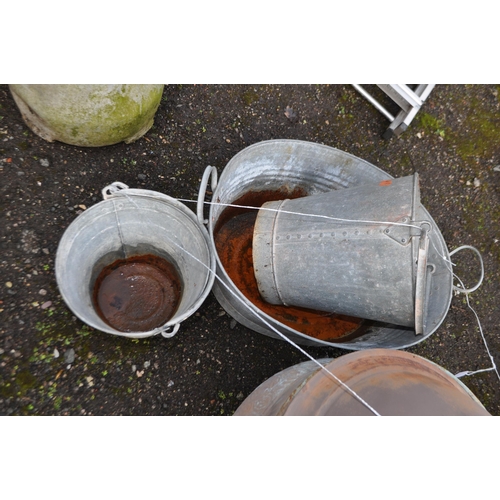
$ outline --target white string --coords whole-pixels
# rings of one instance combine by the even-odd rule
[[[263,323],[315,363],[345,389],[372,412],[375,416],[382,416],[375,409],[353,390],[328,369],[290,339],[280,332],[262,317],[257,311],[253,309],[234,293],[227,284],[223,282],[221,278],[208,266],[184,248],[168,237],[169,241],[183,251],[189,256],[206,268],[210,272],[222,283],[231,294],[235,297],[250,311],[260,319]],[[120,194],[125,196],[139,209],[138,205],[135,202],[127,193],[120,191]]]
[[[455,286],[452,287],[461,293],[465,293],[467,304],[474,314],[476,318],[485,348],[492,363],[492,367],[475,371],[466,371],[458,373],[456,376],[458,378],[475,374],[487,371],[495,371],[500,381],[500,376],[493,358],[491,354],[485,338],[479,318],[476,312],[470,304],[468,294],[478,289],[483,280],[484,274],[484,269],[481,257],[478,251],[473,247],[466,245],[456,248],[453,252],[449,253],[450,257],[461,249],[469,248],[473,250],[478,254],[481,261],[481,277],[478,283],[472,289],[466,289],[459,277],[454,274],[451,266],[456,266],[453,262],[444,255],[444,249],[437,249],[435,243],[430,239],[432,245],[438,256],[442,258],[451,274],[460,282],[462,289]],[[389,225],[388,224],[412,227],[420,229],[420,227],[412,224],[391,222],[387,221],[354,220],[332,217],[325,215],[308,214],[264,207],[259,207],[211,202],[203,202],[209,205],[219,205],[238,208],[242,208],[258,210],[265,210],[303,216],[308,216],[333,220],[341,222],[377,224]],[[188,202],[195,202],[195,200],[178,199],[179,201]]]
[[[284,340],[288,342],[320,367],[324,371],[333,378],[345,389],[377,416],[382,416],[358,394],[329,370],[315,359],[307,352],[265,320],[257,311],[253,309],[238,296],[218,275],[204,263],[185,249],[181,247],[172,241],[172,243],[182,250],[188,255],[208,269],[226,288],[230,293],[240,301],[243,305],[263,322],[268,327],[280,336]]]
[[[297,215],[309,217],[320,218],[341,222],[354,223],[379,224],[384,225],[394,225],[410,227],[421,229],[420,226],[412,224],[395,222],[385,221],[378,221],[355,219],[347,219],[334,217],[326,215],[303,213],[272,208],[230,204],[229,203],[213,202],[204,201],[205,204],[229,207],[251,209],[260,211],[261,210],[284,213],[284,214]],[[178,198],[177,200],[181,202],[185,202],[198,203],[194,200],[184,199]]]
[[[192,258],[208,269],[230,293],[263,322],[268,327],[282,338],[293,346],[316,364],[371,411],[376,415],[381,416],[378,412],[354,391],[343,382],[325,367],[285,335],[280,332],[262,317],[257,311],[253,309],[238,296],[235,293],[222,279],[207,266],[193,255],[173,241],[169,241],[179,248]],[[355,219],[346,219],[317,214],[309,214],[277,209],[225,203],[204,201],[204,204],[256,210],[265,210],[284,213],[294,215],[306,216],[331,220],[340,222],[391,225],[405,226],[420,229],[420,226],[413,224],[384,221],[378,221]],[[491,368],[482,369],[474,371],[466,371],[454,375],[458,378],[488,371],[495,371],[500,381],[500,376],[486,341],[478,315],[469,303],[468,293],[475,290],[480,286],[482,279],[473,289],[467,290],[458,276],[454,274],[452,268],[447,268],[460,283],[463,289],[454,286],[454,289],[458,290],[466,295],[467,304],[474,314],[478,323],[480,332],[487,352],[492,364]],[[439,256],[450,266],[454,266],[454,263],[444,255],[444,249],[438,250],[431,238],[430,240],[432,245]],[[197,203],[196,200],[177,198],[177,201],[193,203]],[[139,208],[129,195],[120,191],[138,208]],[[454,253],[465,247],[461,247],[452,252]]]
[[[458,379],[464,376],[469,376],[478,373],[489,371],[495,371],[500,381],[500,375],[497,369],[494,359],[491,354],[486,341],[479,318],[476,312],[470,304],[469,299],[469,293],[461,291],[465,294],[467,304],[474,314],[476,318],[483,341],[487,352],[492,364],[491,368],[477,370],[475,371],[467,371],[461,372],[455,375]],[[460,278],[454,274],[453,275],[460,283],[465,291],[465,286]]]

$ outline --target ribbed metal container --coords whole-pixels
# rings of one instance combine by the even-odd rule
[[[426,311],[418,305],[427,303],[426,294],[435,265],[427,256],[427,229],[431,224],[417,219],[421,211],[419,191],[418,174],[392,180],[307,197],[265,203],[259,211],[255,224],[253,238],[253,265],[260,295],[271,304],[293,306],[387,322],[403,326],[415,327],[417,333],[421,333]],[[421,246],[425,252],[419,256]]]

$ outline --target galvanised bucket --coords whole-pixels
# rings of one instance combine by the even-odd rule
[[[372,321],[362,336],[340,342],[317,339],[305,334],[264,312],[246,297],[230,277],[222,262],[215,243],[215,233],[227,207],[249,194],[257,194],[272,190],[291,192],[297,189],[307,196],[393,180],[392,176],[366,161],[332,147],[298,140],[271,140],[254,144],[241,151],[230,160],[221,174],[217,185],[212,184],[213,193],[208,223],[211,248],[216,257],[218,280],[214,281],[213,291],[220,304],[232,317],[245,326],[264,335],[283,340],[283,336],[298,344],[316,346],[322,345],[354,350],[377,348],[407,348],[424,340],[436,331],[446,316],[452,297],[452,273],[448,263],[449,255],[445,242],[437,226],[423,206],[416,219],[429,221],[432,229],[429,233],[429,256],[435,264],[432,268],[432,285],[429,291],[423,335],[415,335],[415,329],[388,323]],[[205,193],[200,189],[199,206],[203,204]],[[286,195],[276,199],[286,199]]]
[[[178,331],[180,323],[193,314],[201,305],[211,290],[215,276],[215,257],[210,248],[208,233],[192,211],[177,200],[161,193],[139,189],[129,189],[125,184],[115,183],[103,189],[104,200],[86,210],[75,219],[63,234],[57,250],[55,271],[57,281],[62,297],[76,316],[92,327],[107,333],[135,338],[143,338],[161,333],[164,337],[171,337]],[[103,268],[117,259],[145,254],[151,254],[165,259],[174,266],[181,280],[181,294],[178,306],[172,317],[159,327],[146,331],[120,331],[107,324],[97,312],[93,302],[93,290],[96,279]]]
[[[424,333],[425,304],[431,283],[433,263],[428,257],[428,233],[431,229],[431,223],[420,219],[422,212],[419,193],[418,174],[410,176],[307,197],[265,203],[259,211],[255,224],[253,238],[253,259],[255,275],[261,296],[269,303],[300,307],[370,319],[414,328],[417,334]]]

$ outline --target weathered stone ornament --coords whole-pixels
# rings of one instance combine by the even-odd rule
[[[143,136],[153,125],[154,117],[161,100],[164,85],[122,84],[74,85],[70,84],[42,85],[13,84],[8,86],[27,126],[36,134],[49,142],[58,141],[73,145],[91,147],[105,146],[122,142],[131,143]]]

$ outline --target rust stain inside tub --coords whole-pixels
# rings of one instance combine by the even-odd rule
[[[224,268],[235,285],[242,293],[250,301],[259,309],[279,322],[284,324],[295,330],[319,340],[339,342],[349,340],[362,334],[365,330],[368,323],[362,319],[348,316],[333,314],[302,308],[269,304],[262,299],[260,295],[254,273],[252,251],[253,232],[258,210],[229,207],[222,212],[214,231],[214,239],[218,255]],[[249,193],[231,204],[259,207],[265,202],[289,198],[295,198],[308,195],[299,188],[292,192],[272,191]]]
[[[152,330],[165,324],[174,314],[179,304],[181,295],[181,280],[178,273],[172,264],[165,259],[151,254],[117,260],[103,269],[96,280],[93,293],[94,307],[101,318],[109,325],[119,331],[126,332],[142,332]]]

